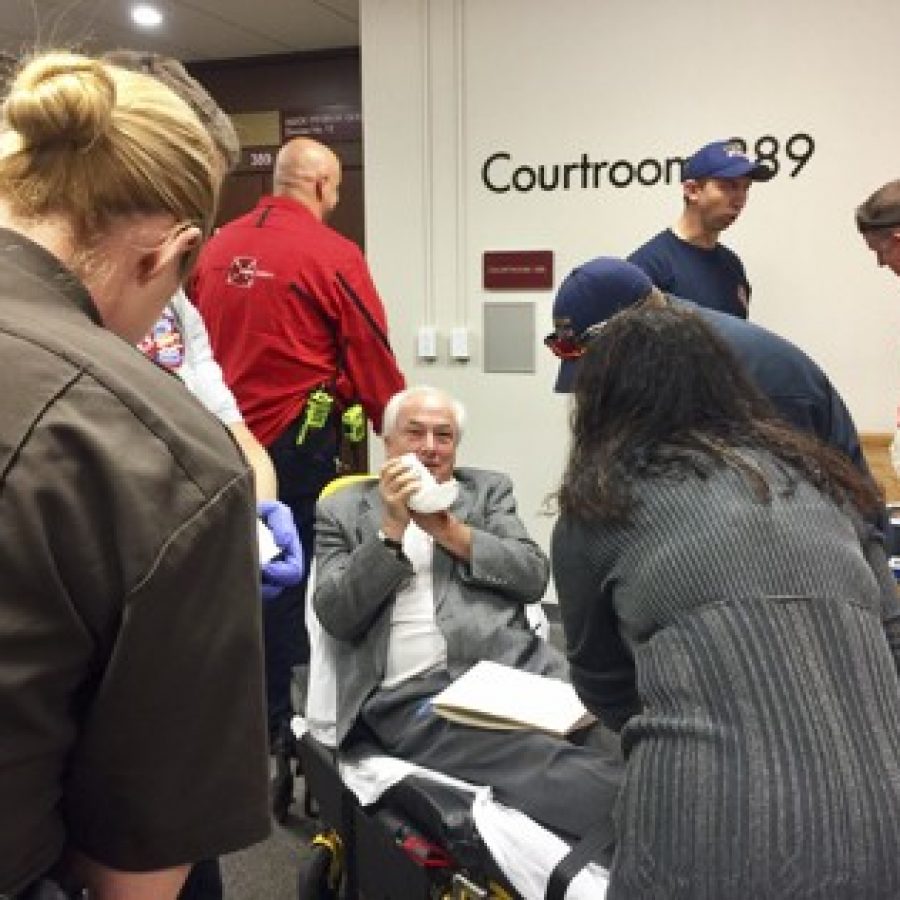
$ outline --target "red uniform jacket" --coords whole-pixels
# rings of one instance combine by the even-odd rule
[[[270,445],[297,417],[310,390],[326,386],[343,406],[359,400],[379,434],[383,408],[388,399],[405,385],[389,344],[385,311],[359,247],[314,217],[303,205],[289,198],[269,196],[262,198],[254,210],[222,227],[204,247],[188,290],[206,322],[212,348],[249,428],[263,445]]]

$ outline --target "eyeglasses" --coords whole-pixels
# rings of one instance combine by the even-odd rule
[[[189,275],[195,264],[202,248],[203,239],[196,241],[191,248],[183,253],[179,261],[178,268],[179,278],[183,281]],[[205,227],[205,223],[192,221],[184,221],[176,225],[170,234],[170,238],[175,238],[182,232],[192,228],[200,228],[204,239],[207,234]]]
[[[543,342],[558,359],[571,361],[578,359],[583,356],[592,340],[596,337],[605,324],[605,321],[591,326],[579,334],[554,332],[546,336]]]
[[[194,247],[182,254],[181,258],[178,265],[178,274],[181,281],[185,281],[192,271],[198,259],[202,246],[202,242],[198,242]]]
[[[572,360],[580,358],[584,353],[586,348],[580,342],[578,337],[573,335],[561,336],[555,332],[546,336],[543,342],[551,351],[556,357],[562,360]]]

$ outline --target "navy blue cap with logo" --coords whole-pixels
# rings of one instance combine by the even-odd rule
[[[556,295],[553,306],[554,332],[545,339],[545,344],[562,360],[554,390],[563,393],[571,391],[579,361],[592,337],[603,323],[618,312],[647,297],[653,286],[651,280],[641,269],[626,261],[611,257],[598,257],[574,269],[562,283]]]
[[[736,141],[721,140],[707,144],[687,159],[682,170],[682,181],[715,178],[729,179],[733,178],[748,177],[755,181],[766,181],[773,177],[774,171],[762,163],[752,161],[743,150],[741,144]]]

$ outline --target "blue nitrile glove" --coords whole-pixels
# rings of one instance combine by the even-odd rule
[[[262,521],[271,531],[276,544],[281,552],[279,557],[261,566],[261,594],[264,601],[272,600],[281,594],[284,589],[299,584],[304,574],[304,559],[298,533],[289,507],[278,501],[260,501],[257,505],[257,512]]]

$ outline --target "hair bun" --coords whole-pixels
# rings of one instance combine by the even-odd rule
[[[27,147],[36,148],[67,142],[77,149],[89,147],[109,129],[116,97],[115,84],[102,63],[74,54],[61,52],[46,54],[25,64],[13,82],[4,105],[4,116],[9,127],[19,134]]]

